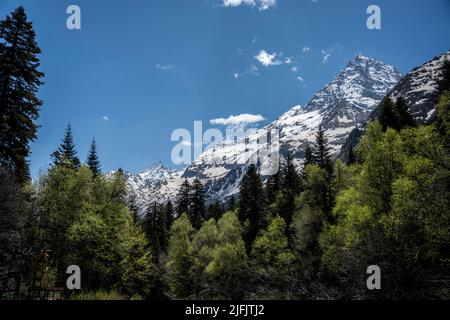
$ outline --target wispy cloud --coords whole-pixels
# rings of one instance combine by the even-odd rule
[[[157,69],[164,71],[169,71],[175,68],[173,67],[175,66],[168,64],[163,65],[161,64],[157,64],[156,66],[156,70]]]
[[[340,44],[338,43],[333,43],[329,48],[322,50],[321,49],[322,59],[322,63],[326,63],[329,62],[330,58],[332,57],[332,53],[340,49]]]
[[[233,77],[236,79],[238,79],[244,76],[249,75],[259,76],[259,70],[257,66],[253,65],[252,65],[244,71],[242,72],[237,72],[233,74]]]
[[[290,64],[294,63],[293,58],[291,57],[282,58],[283,54],[281,53],[277,53],[275,52],[271,54],[269,53],[265,50],[261,50],[258,55],[255,56],[255,59],[259,61],[262,65],[266,67],[282,65],[283,64]]]
[[[109,117],[105,115],[105,116],[102,117],[102,120],[106,122],[109,122],[110,121]]]
[[[255,7],[255,6],[261,11],[267,10],[276,6],[277,2],[277,0],[222,0],[223,2],[223,6],[226,7],[237,7],[241,5],[245,5]]]
[[[331,51],[327,50],[323,50],[321,51],[322,55],[322,63],[327,63],[331,57],[332,55],[331,56]]]
[[[238,115],[232,115],[227,118],[219,118],[210,120],[210,124],[214,125],[231,126],[243,126],[249,124],[253,124],[261,122],[265,120],[265,119],[262,115],[246,114],[242,114]]]

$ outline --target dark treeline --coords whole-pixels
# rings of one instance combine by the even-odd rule
[[[82,290],[69,296],[78,299],[259,299],[445,299],[449,299],[450,233],[449,191],[450,177],[450,94],[449,63],[442,84],[437,118],[434,124],[419,127],[410,115],[405,101],[384,99],[378,119],[368,125],[364,136],[347,164],[333,158],[323,129],[319,128],[315,143],[306,145],[304,162],[299,169],[288,154],[278,173],[263,181],[256,166],[250,165],[241,183],[239,193],[225,203],[217,202],[207,203],[201,180],[184,180],[176,198],[163,204],[148,203],[142,216],[135,195],[126,193],[126,174],[122,171],[103,174],[95,138],[85,162],[79,160],[70,123],[60,145],[52,155],[52,165],[34,182],[30,182],[27,160],[30,142],[36,138],[36,121],[42,102],[35,96],[44,76],[39,71],[39,53],[31,23],[27,21],[23,8],[19,8],[0,23],[0,272],[3,298],[33,298],[34,289],[65,286],[67,266],[78,265],[82,273]],[[367,290],[367,267],[378,265],[382,272],[382,290]],[[16,289],[12,292],[5,292],[12,280]]]

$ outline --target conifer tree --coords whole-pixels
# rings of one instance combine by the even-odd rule
[[[325,135],[325,133],[322,126],[320,126],[316,137],[315,154],[315,159],[318,166],[323,169],[326,174],[326,181],[323,187],[324,187],[321,193],[323,203],[325,211],[331,220],[332,215],[331,213],[334,201],[333,184],[333,179],[334,171],[333,164],[331,158],[330,152],[330,148],[328,144],[328,140]]]
[[[319,126],[319,128],[318,132],[316,136],[316,140],[315,151],[314,156],[317,164],[322,168],[328,171],[332,171],[332,163],[330,153],[330,149],[328,145],[328,140],[326,136],[325,137],[325,132],[322,126]]]
[[[443,93],[448,90],[450,90],[450,60],[446,60],[444,63],[442,71],[442,79],[438,82],[439,86],[439,90],[442,94]]]
[[[189,214],[191,221],[193,227],[198,230],[201,226],[202,223],[206,216],[205,198],[203,185],[199,179],[195,179],[192,188],[192,192],[190,201]]]
[[[265,186],[267,201],[268,204],[271,204],[275,202],[279,192],[280,192],[281,187],[281,183],[280,178],[281,174],[280,169],[277,173],[269,177],[266,183],[266,188]]]
[[[349,147],[348,155],[348,159],[347,164],[350,165],[355,164],[357,161],[357,156],[353,146],[351,144]]]
[[[386,131],[388,127],[389,128],[397,128],[397,118],[395,112],[395,105],[393,101],[389,97],[385,97],[382,101],[380,105],[380,110],[378,116],[378,120],[382,126],[383,130]]]
[[[87,164],[93,173],[94,177],[96,177],[101,174],[101,165],[98,157],[96,144],[96,140],[94,138],[91,143],[91,145],[87,160]]]
[[[187,178],[182,184],[178,192],[176,204],[176,213],[178,217],[182,215],[184,213],[188,214],[190,205],[190,198],[191,186],[188,181]]]
[[[174,219],[174,210],[172,202],[169,200],[166,204],[164,209],[166,217],[166,229],[169,231],[173,223]]]
[[[229,200],[228,203],[227,211],[234,211],[236,208],[236,200],[235,195],[232,195]]]
[[[397,114],[398,120],[397,119],[398,124],[396,129],[399,130],[406,128],[416,127],[417,126],[416,122],[410,113],[408,109],[408,107],[405,100],[401,97],[400,96],[395,104],[395,109]]]
[[[223,206],[219,201],[215,201],[215,202],[209,205],[208,210],[208,219],[211,218],[215,219],[217,222],[221,218],[225,210],[224,210]]]
[[[246,243],[247,252],[250,252],[252,244],[261,229],[265,228],[266,224],[266,214],[265,210],[266,204],[264,189],[261,179],[256,167],[253,163],[249,167],[245,175],[242,180],[240,188],[240,197],[238,217],[242,224],[246,226],[245,235],[244,239]]]
[[[39,88],[43,83],[41,79],[45,75],[38,70],[40,63],[38,56],[41,52],[35,40],[35,34],[32,23],[28,21],[23,7],[19,7],[0,22],[0,165],[16,175],[21,182],[28,180],[29,176],[29,171],[27,159],[29,155],[29,142],[35,140],[38,126],[34,123],[38,117],[42,102],[36,95]]]
[[[161,209],[159,205],[155,202],[148,207],[146,215],[143,222],[144,229],[151,248],[152,248],[152,252],[155,264],[158,264],[160,255],[163,250],[163,244],[161,240],[161,235],[162,233],[160,229],[161,228],[161,224],[159,220],[161,216]]]
[[[80,169],[80,161],[77,155],[73,141],[73,137],[71,124],[69,123],[65,132],[65,134],[61,144],[57,151],[52,154],[54,165],[58,166],[61,165],[66,165],[73,169]]]
[[[135,193],[133,192],[132,191],[128,199],[128,207],[130,210],[133,216],[133,219],[135,223],[139,222],[139,209],[137,203],[137,198]]]
[[[296,194],[300,193],[302,189],[301,180],[296,168],[293,162],[292,156],[289,154],[286,159],[286,163],[285,167],[282,172],[283,175],[282,180],[282,186],[285,190],[289,190]]]
[[[306,180],[306,168],[308,165],[315,164],[314,150],[312,148],[310,143],[308,142],[306,145],[305,150],[303,167],[302,172],[302,176],[303,180]]]

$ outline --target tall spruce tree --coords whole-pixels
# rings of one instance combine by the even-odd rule
[[[256,165],[252,164],[248,169],[242,180],[240,187],[240,198],[238,216],[241,223],[246,226],[244,239],[246,243],[247,252],[250,252],[253,243],[260,230],[266,227],[266,202],[264,188],[259,174]]]
[[[405,100],[401,97],[399,97],[396,102],[395,105],[395,109],[397,117],[397,130],[402,130],[400,129],[407,128],[416,127],[417,125],[416,121],[414,119],[410,113],[407,105]]]
[[[166,228],[169,232],[174,221],[174,213],[175,213],[173,205],[171,201],[169,200],[166,204],[164,209],[166,217]]]
[[[52,154],[54,165],[64,165],[69,167],[73,169],[80,169],[80,161],[77,155],[73,141],[73,137],[71,124],[69,123],[65,132],[65,134],[61,144],[57,151]]]
[[[232,195],[229,200],[228,202],[227,211],[234,211],[236,208],[236,200],[235,195]]]
[[[191,197],[190,201],[189,214],[192,225],[196,230],[200,229],[202,223],[206,216],[205,198],[204,193],[204,187],[199,179],[195,179],[193,183]]]
[[[280,169],[277,173],[269,177],[266,183],[266,184],[265,188],[266,192],[267,203],[270,204],[274,203],[276,200],[281,188],[281,174]]]
[[[225,211],[223,206],[219,201],[215,201],[215,202],[209,205],[208,208],[208,219],[211,218],[216,219],[214,220],[219,221]]]
[[[96,140],[94,138],[91,143],[91,145],[87,160],[87,164],[93,173],[94,177],[96,177],[101,174],[101,165],[98,157],[96,144]]]
[[[328,144],[328,140],[326,136],[325,137],[325,132],[322,126],[319,126],[319,128],[318,132],[316,136],[315,151],[314,155],[316,163],[323,169],[324,169],[328,172],[332,172],[333,168],[332,167],[332,162],[330,152],[330,148]]]
[[[176,213],[179,218],[183,213],[189,214],[190,200],[191,186],[188,181],[187,178],[182,184],[178,192],[176,203]]]
[[[395,103],[389,97],[385,97],[382,101],[380,105],[380,109],[378,115],[378,120],[382,126],[383,130],[386,131],[388,127],[389,128],[397,128],[397,118],[395,110]]]
[[[307,142],[305,149],[304,157],[304,161],[302,171],[302,176],[303,180],[306,180],[306,169],[308,165],[315,164],[315,162],[314,151],[309,142]]]
[[[139,209],[137,203],[137,197],[135,193],[135,192],[132,191],[128,199],[127,204],[127,205],[131,212],[132,213],[134,222],[137,223],[139,222]]]
[[[302,190],[302,182],[295,166],[293,162],[292,154],[288,154],[287,158],[286,159],[286,164],[282,172],[283,176],[282,177],[282,185],[285,190],[289,190],[296,194],[300,193]]]
[[[160,255],[163,250],[163,244],[161,240],[161,235],[162,233],[160,229],[162,225],[158,222],[161,214],[161,209],[159,205],[155,202],[148,206],[147,212],[144,219],[143,224],[144,229],[152,251],[152,258],[154,259],[154,263],[158,264]]]
[[[325,183],[321,192],[320,191],[325,212],[329,215],[330,219],[332,218],[331,212],[334,204],[333,181],[334,171],[332,159],[330,153],[330,148],[322,126],[320,126],[316,136],[315,151],[314,157],[315,156],[316,163],[325,173]]]
[[[450,90],[450,60],[446,60],[444,63],[442,70],[442,77],[440,81],[438,82],[439,86],[439,90],[442,94],[443,93],[448,90]]]
[[[0,22],[0,165],[16,175],[22,183],[29,179],[29,171],[27,159],[29,155],[29,142],[35,140],[38,126],[34,123],[38,117],[42,102],[36,95],[39,88],[43,83],[41,80],[44,74],[38,70],[40,63],[38,56],[41,52],[35,40],[35,34],[32,23],[28,21],[23,7],[19,7]]]

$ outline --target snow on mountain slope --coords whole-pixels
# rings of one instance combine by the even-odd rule
[[[415,119],[417,123],[422,124],[432,121],[436,115],[436,107],[439,97],[439,82],[443,76],[444,61],[450,61],[450,50],[427,62],[421,66],[415,68],[401,79],[398,83],[388,94],[394,101],[400,97],[406,100],[410,112]],[[364,133],[366,121],[362,125],[352,131],[344,143],[340,151],[339,158],[347,162],[350,148],[355,146],[359,143],[360,139]],[[375,120],[378,114],[379,108],[377,107],[370,116],[368,120]]]
[[[445,60],[450,61],[450,51],[447,52],[439,56],[419,67],[414,69],[403,78],[401,80],[389,95],[395,100],[399,97],[404,97],[412,115],[420,123],[424,123],[431,119],[436,112],[436,106],[439,94],[439,89],[438,80],[442,78],[442,72]]]
[[[192,180],[198,178],[204,183],[207,200],[223,200],[238,192],[239,185],[250,159],[254,158],[262,151],[260,146],[248,142],[275,131],[279,132],[280,154],[285,157],[289,152],[294,157],[294,161],[299,165],[303,160],[306,143],[315,141],[315,136],[320,125],[324,128],[333,152],[337,153],[348,135],[357,125],[364,123],[384,96],[396,85],[401,76],[393,67],[376,60],[358,54],[335,79],[321,90],[310,100],[306,106],[295,106],[273,122],[252,136],[236,141],[223,143],[212,147],[205,151],[194,162],[181,172],[170,171],[160,165],[137,175],[129,177],[129,188],[135,192],[143,205],[152,201],[164,202],[169,199],[173,199],[181,182],[185,179]],[[257,163],[261,171],[272,166],[271,160],[264,160]]]

